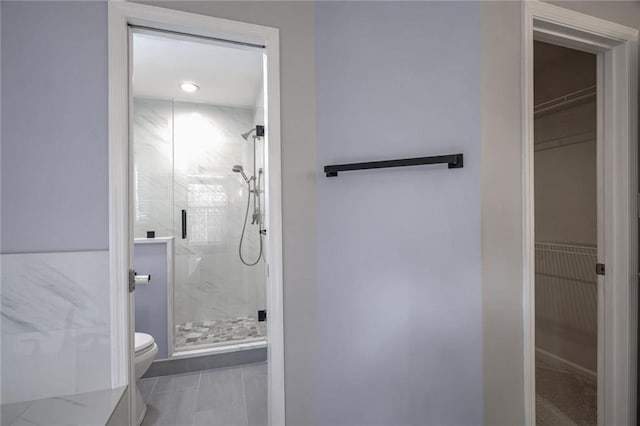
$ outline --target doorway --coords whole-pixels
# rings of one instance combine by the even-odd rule
[[[111,267],[113,365],[112,382],[129,384],[130,424],[180,424],[180,414],[187,419],[215,417],[233,423],[281,424],[284,418],[284,378],[282,288],[282,257],[278,29],[125,2],[109,4],[110,123]],[[175,399],[161,388],[177,384]],[[249,401],[259,402],[259,411],[248,406]],[[154,393],[160,404],[147,404]],[[255,356],[266,352],[267,363]],[[150,378],[138,388],[137,379]],[[141,413],[140,407],[149,407],[149,412]]]
[[[161,264],[169,263],[166,284],[140,286],[136,293],[136,331],[144,332],[162,340],[162,347],[156,359],[266,347],[266,268],[263,254],[266,243],[265,208],[265,163],[264,136],[265,122],[263,64],[263,46],[248,46],[132,28],[133,154],[133,207],[134,267],[144,275],[154,243],[172,245],[170,259],[163,258]],[[137,257],[147,264],[139,266]]]
[[[598,260],[598,214],[601,201],[598,167],[597,106],[597,55],[538,41],[534,41],[534,168],[535,222],[535,347],[536,425],[597,425],[598,296],[598,276],[595,271]]]
[[[267,392],[266,268],[264,254],[267,236],[264,185],[267,171],[265,159],[265,121],[264,46],[244,44],[133,27],[130,31],[132,115],[132,156],[134,269],[138,271],[134,295],[135,325],[134,341],[137,394],[137,422],[149,425],[184,422],[195,417],[205,423],[208,415],[232,424],[267,424]],[[168,392],[172,400],[188,399],[183,413],[166,403]],[[148,346],[156,349],[153,358]],[[182,382],[181,386],[170,386],[176,381]],[[221,374],[220,367],[231,368]],[[232,389],[242,389],[241,395]]]
[[[541,424],[548,422],[571,424],[577,417],[565,403],[564,410],[554,410],[561,404],[549,387],[537,390],[537,368],[542,360],[549,376],[561,365],[563,375],[569,370],[573,380],[591,381],[591,387],[582,386],[599,425],[615,424],[631,425],[636,423],[637,299],[638,266],[637,255],[637,50],[638,30],[541,2],[528,2],[524,4],[523,71],[523,193],[524,363],[525,423],[535,425],[538,406],[547,407],[545,413],[554,412],[555,417],[539,419]],[[544,141],[536,132],[543,120],[541,111],[553,105],[536,104],[534,83],[536,75],[534,46],[537,41],[581,52],[575,54],[592,64],[595,55],[595,140],[595,186],[593,182],[593,149],[587,150],[588,143],[580,140],[593,140],[588,125],[582,137],[565,132],[572,127],[567,122],[555,127],[562,141]],[[554,166],[548,162],[545,170],[562,167],[563,185],[546,182],[547,192],[542,191],[549,173],[538,176],[540,164],[535,161],[553,156],[548,153],[559,143],[565,151],[582,149],[586,165],[579,174],[575,168],[577,153]],[[573,219],[560,228],[558,220],[543,225],[544,214],[561,214],[552,196],[543,202],[537,198],[562,192],[561,202],[572,201],[570,211],[581,204],[580,220]],[[560,115],[570,115],[582,108],[584,117],[593,117],[593,107],[589,110],[590,85],[587,78],[574,80],[583,82],[569,97],[554,101],[560,103],[580,98],[583,106],[574,106]],[[539,239],[550,237],[541,232],[553,231],[550,238],[579,239],[576,228],[590,229],[591,240],[581,244],[563,244],[559,247]],[[597,400],[593,411],[593,390],[594,363]],[[577,421],[593,422],[593,413]],[[568,328],[575,334],[566,340]],[[576,270],[571,275],[565,272],[572,267]],[[594,322],[593,305],[598,307]],[[539,405],[540,395],[547,395]],[[596,207],[594,232],[594,198]]]

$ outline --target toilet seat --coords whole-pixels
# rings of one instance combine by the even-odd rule
[[[136,332],[134,338],[135,356],[140,356],[152,349],[153,349],[155,341],[151,335],[144,333],[140,333]]]

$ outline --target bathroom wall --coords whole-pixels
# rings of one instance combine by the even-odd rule
[[[136,198],[134,235],[144,237],[147,231],[156,230],[156,237],[175,236],[175,258],[174,303],[175,325],[188,322],[243,316],[257,316],[257,310],[265,308],[264,283],[264,262],[250,268],[239,261],[238,250],[245,212],[248,193],[246,184],[240,175],[231,171],[234,164],[243,165],[248,176],[252,173],[252,142],[246,142],[240,135],[254,126],[255,110],[160,100],[136,99],[134,105],[134,160]],[[246,260],[253,261],[260,252],[256,226],[250,224],[250,215],[243,248]],[[188,211],[188,230],[186,239],[181,238],[181,209]],[[264,167],[264,161],[260,159],[256,167]],[[257,140],[258,148],[262,147],[263,141]],[[260,156],[263,150],[259,149],[256,154]]]
[[[107,249],[107,64],[107,4],[100,2],[33,2],[15,3],[2,1],[2,12],[2,249],[8,234],[30,235],[17,242],[17,251],[46,250],[43,242],[66,243],[72,250],[90,247],[101,250]],[[481,2],[483,25],[475,34],[482,49],[482,70],[466,81],[481,77],[482,113],[482,200],[483,268],[484,390],[473,391],[485,399],[485,424],[522,424],[524,414],[523,379],[521,257],[521,120],[521,4],[514,2]],[[286,389],[287,421],[292,424],[314,424],[316,417],[317,345],[318,311],[325,320],[331,300],[317,304],[317,230],[309,224],[316,223],[316,187],[317,179],[316,146],[315,39],[314,2],[224,2],[157,1],[155,5],[280,28],[283,150],[283,166]],[[564,6],[635,27],[640,25],[640,6],[635,2],[569,2],[559,2]],[[24,123],[18,134],[38,134],[27,143],[21,138],[9,138],[8,126]],[[405,360],[395,355],[379,365],[371,379],[378,380],[378,373]],[[415,375],[428,385],[440,375],[416,370]],[[455,395],[442,402],[442,407],[466,407]],[[446,192],[431,196],[429,204],[437,206],[450,195]],[[450,53],[445,49],[429,53],[435,64]],[[356,30],[344,39],[347,44],[363,38]],[[466,371],[452,373],[448,378],[455,384]],[[421,83],[437,87],[441,80],[421,79]],[[390,64],[385,50],[376,66]],[[474,296],[462,291],[455,301],[465,301]],[[363,378],[349,374],[343,380],[349,384]],[[93,130],[85,128],[96,120],[104,124]],[[382,222],[360,223],[372,229]],[[379,337],[380,331],[366,327],[367,332]],[[391,34],[404,33],[404,26],[400,25]],[[29,115],[37,107],[45,109],[41,114]],[[75,224],[84,232],[69,233]],[[424,49],[415,47],[416,57],[421,57]],[[23,193],[37,193],[38,197],[26,198]],[[441,342],[433,341],[432,348],[442,348]],[[423,29],[428,18],[413,28]],[[413,266],[399,269],[413,274]],[[60,182],[52,192],[49,182]],[[442,357],[449,361],[450,354],[443,351]],[[21,118],[33,118],[26,126]],[[378,124],[386,118],[373,116]],[[366,18],[352,17],[357,24]],[[88,244],[70,244],[81,239]],[[11,217],[5,214],[7,208],[14,212]],[[57,108],[63,98],[65,108]],[[376,405],[361,406],[362,411]],[[458,121],[448,126],[457,129]],[[369,351],[360,359],[369,359]]]
[[[2,270],[0,277],[2,281],[2,403],[18,402],[110,388],[110,379],[109,262],[108,251],[87,251],[83,252],[66,252],[3,254],[0,259]]]
[[[109,276],[108,264],[107,83],[106,2],[22,2],[2,1],[1,6],[2,125],[1,134],[1,223],[2,341],[2,403],[8,403],[109,388],[111,384],[110,361]]]
[[[318,130],[317,134],[318,236],[318,312],[325,313],[317,327],[319,424],[482,424],[482,390],[480,190],[480,41],[480,4],[468,2],[320,2],[316,4],[316,39]],[[443,165],[341,173],[338,177],[328,178],[320,171],[328,164],[446,154],[464,152],[464,169],[449,169]]]
[[[107,96],[106,3],[48,2],[3,1],[2,44],[2,100],[3,104],[2,129],[2,253],[108,250],[107,106],[104,100]],[[39,102],[26,102],[35,99]]]
[[[481,183],[482,205],[481,212],[482,222],[483,384],[484,414],[483,423],[487,425],[506,425],[525,424],[525,407],[523,359],[522,252],[522,199],[521,164],[522,116],[520,105],[513,102],[514,95],[521,92],[521,25],[522,5],[518,2],[487,1],[481,3],[481,150],[482,164]]]
[[[140,275],[151,275],[150,283],[136,286],[135,297],[135,331],[152,335],[158,347],[157,360],[167,358],[169,351],[168,329],[169,301],[172,297],[168,292],[169,279],[168,272],[167,243],[173,248],[174,241],[171,239],[154,242],[153,240],[138,241],[134,243],[134,268]]]

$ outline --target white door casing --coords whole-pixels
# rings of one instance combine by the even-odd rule
[[[284,386],[283,280],[282,249],[281,143],[280,110],[279,31],[274,28],[127,2],[111,0],[109,4],[109,165],[111,302],[112,386],[130,384],[130,422],[135,425],[134,389],[133,324],[132,296],[127,291],[127,274],[132,262],[132,191],[130,186],[131,148],[129,126],[132,100],[129,89],[130,62],[129,25],[226,40],[264,45],[266,58],[265,140],[266,158],[266,184],[265,188],[267,237],[266,241],[265,259],[267,267],[268,350],[268,401],[270,425],[283,425],[285,413]]]

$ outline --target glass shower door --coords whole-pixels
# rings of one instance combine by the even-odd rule
[[[174,320],[175,332],[174,339],[176,351],[198,349],[263,339],[264,334],[257,323],[257,310],[264,308],[264,268],[261,262],[253,267],[244,266],[237,255],[248,193],[248,187],[232,169],[234,164],[248,164],[251,154],[250,146],[239,135],[252,125],[253,113],[250,109],[223,107],[185,102],[174,102],[174,231],[175,239]],[[247,240],[247,251],[255,250],[258,241],[256,231]]]

